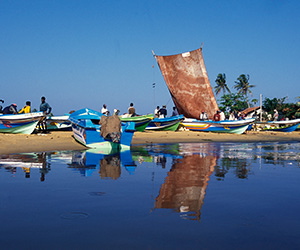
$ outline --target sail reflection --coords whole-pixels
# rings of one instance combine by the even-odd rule
[[[163,208],[172,209],[177,212],[183,213],[183,218],[200,221],[201,210],[204,200],[209,179],[214,170],[215,164],[216,166],[217,157],[213,155],[209,155],[207,150],[211,150],[208,148],[197,153],[192,153],[186,154],[180,159],[173,159],[173,164],[164,182],[161,187],[155,203],[155,208]]]
[[[73,153],[72,159],[72,163],[67,165],[71,168],[78,172],[83,176],[91,176],[97,170],[99,175],[102,179],[110,179],[117,180],[121,175],[121,167],[125,168],[125,169],[129,174],[133,174],[135,170],[136,164],[132,159],[131,152],[128,150],[123,152],[119,152],[107,154],[98,153],[93,150],[89,150],[85,151],[80,151]]]

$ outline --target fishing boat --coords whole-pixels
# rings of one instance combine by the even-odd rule
[[[178,115],[176,116],[169,117],[163,118],[156,118],[151,121],[146,128],[146,130],[161,131],[175,131],[177,130],[180,123],[180,122],[184,120],[184,116],[182,115]]]
[[[30,134],[35,130],[36,126],[40,119],[44,116],[43,112],[32,112],[34,113],[18,114],[10,114],[0,115],[0,132],[3,133],[24,134]]]
[[[233,121],[229,120],[219,121],[201,121],[196,119],[186,118],[181,123],[182,126],[187,129],[191,131],[200,131],[209,132],[226,133],[243,134],[248,128],[255,120],[254,118],[251,118],[243,120],[237,120]]]
[[[130,122],[126,123],[121,122],[117,116],[108,117],[97,111],[86,108],[77,111],[69,115],[69,120],[72,124],[72,128],[75,139],[84,145],[91,148],[113,148],[119,150],[123,150],[130,149],[132,138],[135,131],[134,123]],[[107,129],[104,123],[100,125],[101,118],[115,119],[115,118],[119,120],[121,124],[121,132],[119,126],[117,131],[103,134]]]
[[[153,119],[153,115],[151,114],[149,115],[133,116],[134,117],[125,115],[120,116],[120,120],[123,122],[133,122],[135,123],[135,127],[136,131],[138,131],[143,132],[148,125]]]
[[[61,116],[51,116],[47,117],[46,123],[47,129],[48,130],[72,130],[72,125],[70,121],[67,119],[69,119],[69,115],[65,115]]]
[[[292,119],[294,120],[276,121],[271,121],[263,123],[257,123],[259,124],[263,124],[264,126],[263,130],[266,131],[283,132],[292,132],[296,130],[300,123],[300,119]]]

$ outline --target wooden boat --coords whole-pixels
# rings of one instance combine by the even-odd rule
[[[75,139],[84,145],[91,148],[102,148],[100,147],[109,148],[113,148],[118,150],[125,149],[129,149],[131,144],[132,138],[135,131],[134,123],[130,122],[126,123],[121,122],[121,131],[119,140],[116,140],[112,137],[107,137],[103,138],[100,130],[105,128],[99,124],[101,118],[103,114],[97,111],[85,108],[77,111],[69,115],[69,120],[72,124],[72,128],[74,135]]]
[[[153,121],[153,115],[151,114],[149,115],[144,115],[131,117],[125,116],[127,115],[120,116],[120,120],[123,122],[133,122],[135,123],[135,127],[136,131],[140,131],[141,132],[145,130],[145,129],[151,121],[152,119]]]
[[[256,120],[253,118],[242,120],[237,120],[233,121],[229,120],[219,121],[218,122],[214,121],[201,121],[196,119],[186,118],[181,123],[182,126],[189,130],[194,131],[216,132],[219,133],[228,133],[241,134],[245,132],[249,126],[251,124]]]
[[[67,119],[69,119],[69,115],[65,115],[61,116],[51,116],[47,117],[46,123],[48,131],[49,130],[72,130],[72,126],[71,122]]]
[[[179,116],[175,116],[164,118],[156,118],[151,121],[146,128],[146,130],[163,131],[176,131],[181,121],[183,121],[184,117],[183,115],[177,115]]]
[[[44,116],[43,112],[32,112],[34,113],[18,114],[12,114],[0,115],[0,132],[3,133],[26,134],[30,134],[35,130],[36,126],[40,119]]]
[[[300,123],[300,119],[292,119],[294,120],[276,121],[271,121],[263,123],[258,122],[257,124],[263,124],[265,125],[263,129],[265,131],[283,132],[292,132],[296,130]]]

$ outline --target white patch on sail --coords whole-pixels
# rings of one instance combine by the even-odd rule
[[[190,56],[190,52],[184,52],[186,53],[182,53],[182,57],[189,57]]]

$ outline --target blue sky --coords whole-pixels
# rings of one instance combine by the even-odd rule
[[[52,106],[54,115],[59,115],[85,107],[100,110],[103,103],[107,104],[109,110],[120,109],[122,113],[126,112],[130,102],[134,103],[138,114],[152,113],[156,105],[167,104],[169,113],[173,104],[161,73],[152,55],[151,49],[158,55],[167,55],[180,53],[199,48],[203,42],[203,54],[212,88],[218,73],[226,73],[228,86],[233,90],[234,82],[240,74],[250,74],[250,84],[257,85],[252,90],[254,98],[259,99],[259,94],[269,98],[288,96],[288,102],[295,102],[295,98],[300,95],[300,14],[300,1],[267,0],[239,1],[210,0],[180,1],[173,0],[157,1],[110,1],[42,0],[32,1],[0,0],[0,79],[1,93],[0,98],[5,100],[4,106],[15,102],[20,109],[27,100],[31,100],[33,108],[39,108],[40,96],[46,96],[46,101]],[[156,88],[151,87],[155,80]]]

